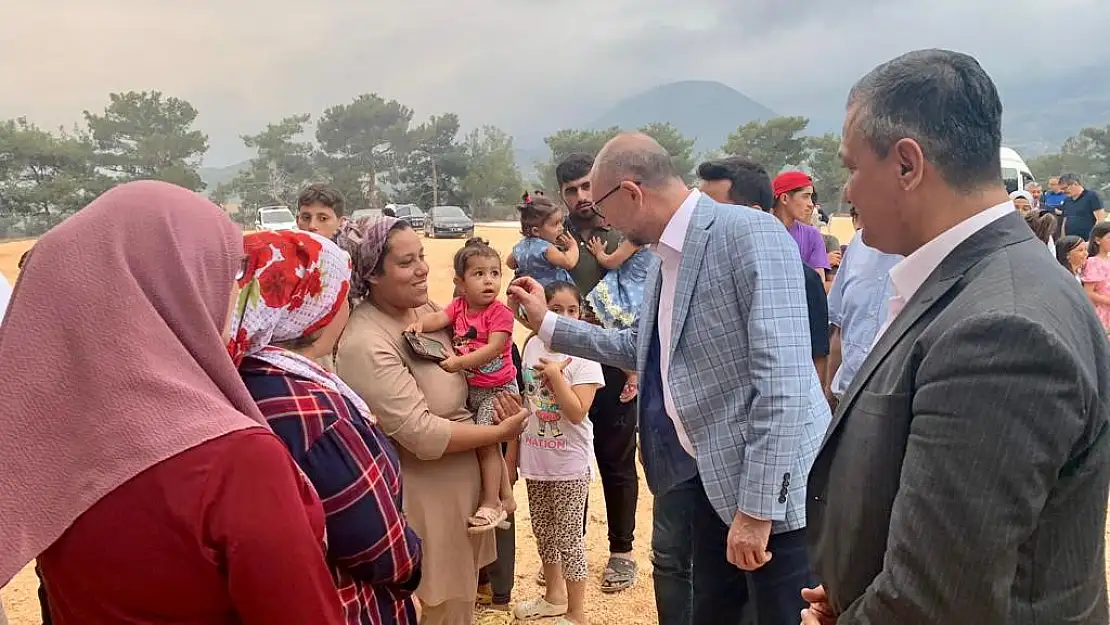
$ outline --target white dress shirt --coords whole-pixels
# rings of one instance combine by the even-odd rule
[[[933,272],[958,246],[978,232],[1001,218],[1013,213],[1016,209],[1011,201],[1007,201],[976,214],[942,233],[903,259],[889,271],[894,294],[888,302],[888,314],[886,320],[876,336],[875,343],[879,340],[905,306]]]
[[[695,455],[693,446],[678,416],[668,382],[672,340],[674,304],[677,278],[682,256],[682,251],[694,210],[701,197],[701,192],[695,189],[691,191],[668,223],[654,248],[661,261],[661,289],[658,307],[657,325],[660,342],[660,371],[665,409],[675,428],[680,445],[691,456]],[[558,316],[549,311],[544,317],[538,335],[545,344],[550,345]]]

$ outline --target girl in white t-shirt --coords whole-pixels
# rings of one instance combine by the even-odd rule
[[[545,597],[519,602],[513,610],[519,621],[562,616],[557,623],[587,624],[584,608],[587,572],[584,537],[582,527],[591,473],[593,430],[587,415],[598,389],[605,385],[602,370],[598,363],[549,351],[542,341],[533,336],[525,342],[522,356],[523,390],[530,416],[519,443],[519,470],[526,483],[531,519],[546,582]],[[578,320],[582,301],[582,295],[574,285],[566,282],[552,282],[545,290],[549,311]]]

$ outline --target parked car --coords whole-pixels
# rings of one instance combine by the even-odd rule
[[[383,214],[382,209],[370,208],[354,210],[349,217],[353,221],[357,221],[363,218],[380,218]]]
[[[396,217],[406,221],[415,229],[423,228],[426,220],[424,211],[415,205],[409,204],[402,204],[394,207]]]
[[[259,230],[268,230],[272,231],[283,230],[292,230],[297,228],[296,219],[293,213],[288,207],[282,206],[268,206],[259,209],[256,225]]]
[[[437,206],[429,209],[424,222],[424,234],[430,238],[437,238],[441,236],[468,238],[474,236],[474,223],[459,206]]]

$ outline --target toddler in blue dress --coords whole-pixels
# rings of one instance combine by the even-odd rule
[[[625,238],[611,254],[606,253],[605,241],[595,236],[587,243],[587,247],[597,260],[600,266],[608,271],[598,284],[585,298],[600,323],[607,328],[623,329],[636,327],[643,304],[645,283],[652,253],[645,247],[637,246]],[[638,374],[634,371],[625,371],[628,377],[620,398],[622,402],[632,401],[638,393]]]
[[[520,211],[521,229],[524,238],[515,245],[506,263],[515,272],[517,277],[530,276],[545,287],[554,282],[574,282],[569,270],[573,269],[579,261],[579,250],[576,243],[563,227],[563,209],[544,196],[525,197],[524,202],[516,208]]]

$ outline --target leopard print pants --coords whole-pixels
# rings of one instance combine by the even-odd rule
[[[556,481],[526,480],[526,485],[532,524],[540,558],[545,565],[562,563],[564,578],[568,581],[584,581],[587,577],[587,566],[585,550],[585,538],[582,531],[582,527],[590,480]]]
[[[504,386],[489,388],[469,387],[468,408],[474,415],[475,423],[479,425],[494,425],[494,401],[497,395],[503,392],[519,396],[520,392],[514,379]]]

